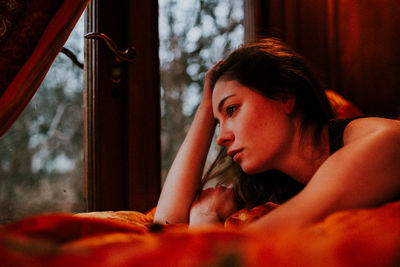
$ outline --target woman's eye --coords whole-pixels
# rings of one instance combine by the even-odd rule
[[[232,116],[237,109],[238,107],[235,105],[230,105],[232,106],[228,106],[226,109],[226,112],[229,117]]]

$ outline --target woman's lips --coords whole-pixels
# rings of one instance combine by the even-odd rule
[[[241,151],[242,153],[243,149],[236,149],[238,150],[229,151],[228,154],[235,162],[239,160],[240,154]]]
[[[238,162],[240,158],[239,159],[240,155],[240,152],[239,152],[235,154],[233,158],[233,161]]]

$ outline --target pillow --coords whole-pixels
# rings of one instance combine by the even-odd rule
[[[336,116],[336,118],[347,118],[354,117],[363,116],[363,113],[359,111],[360,110],[353,105],[353,104],[337,93],[331,90],[325,90],[328,99],[333,109]]]

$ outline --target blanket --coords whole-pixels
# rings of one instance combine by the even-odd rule
[[[74,214],[50,214],[29,217],[0,227],[0,261],[3,266],[400,266],[400,200],[372,209],[359,209],[336,212],[327,217],[321,222],[291,231],[283,231],[266,234],[242,232],[241,228],[279,206],[269,203],[247,210],[240,210],[228,218],[224,225],[207,227],[188,230],[186,225],[173,224],[165,225],[152,224],[155,208],[146,213],[132,211],[100,212]]]

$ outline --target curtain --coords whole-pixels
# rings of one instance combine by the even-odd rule
[[[0,0],[0,137],[8,130],[22,112],[34,95],[44,78],[52,63],[57,55],[61,50],[78,20],[90,0]]]

